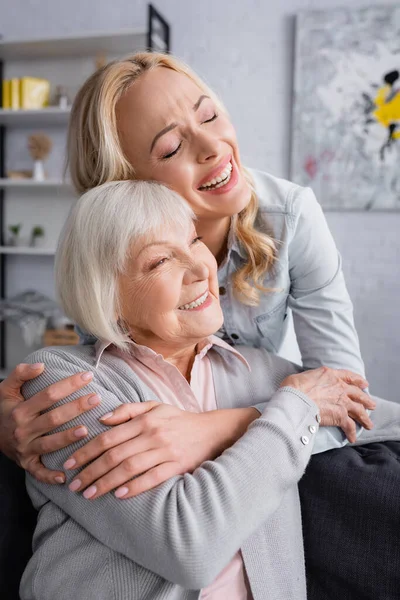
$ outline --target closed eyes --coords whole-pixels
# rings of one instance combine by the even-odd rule
[[[181,141],[178,146],[171,152],[163,156],[162,157],[163,160],[167,160],[172,157],[178,153],[182,145]],[[202,122],[201,124],[211,123],[217,119],[218,115],[217,113],[213,113],[215,114],[210,118]]]

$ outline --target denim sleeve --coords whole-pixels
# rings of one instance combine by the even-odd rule
[[[323,365],[335,368],[344,368],[365,376],[365,371],[360,352],[359,342],[353,319],[353,307],[345,283],[341,265],[341,259],[320,206],[310,188],[304,188],[300,192],[296,190],[291,201],[290,225],[292,230],[288,248],[291,285],[288,303],[293,313],[294,326],[302,358],[304,369],[312,369]]]
[[[76,325],[75,328],[76,333],[78,334],[80,339],[80,343],[84,345],[89,344],[93,344],[97,341],[96,337],[95,337],[81,329],[80,327]]]

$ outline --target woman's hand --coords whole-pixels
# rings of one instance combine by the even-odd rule
[[[83,412],[92,409],[100,400],[93,394],[88,394],[44,414],[40,414],[57,402],[87,385],[92,380],[92,373],[81,373],[70,377],[50,386],[25,402],[21,392],[21,387],[23,383],[40,375],[46,367],[41,363],[36,365],[24,364],[18,365],[6,379],[0,383],[0,450],[12,460],[32,474],[35,478],[44,483],[65,483],[65,474],[61,471],[52,471],[44,467],[40,459],[41,455],[60,449],[87,435],[87,428],[80,426],[47,436],[45,434],[76,417]]]
[[[367,429],[372,429],[373,424],[365,409],[374,409],[376,405],[372,398],[362,390],[368,388],[368,382],[362,377],[346,370],[338,370],[324,367],[289,376],[282,382],[281,387],[289,386],[299,390],[305,394],[319,406],[322,426],[337,426],[343,430],[348,440],[353,444],[356,440],[356,421]]]
[[[148,401],[140,403],[124,404],[108,415],[104,415],[101,420],[105,425],[118,426],[99,435],[74,453],[64,464],[65,469],[76,469],[93,461],[79,473],[69,486],[72,491],[81,491],[87,488],[84,493],[85,498],[95,499],[116,488],[115,495],[120,498],[132,497],[157,486],[174,476],[193,471],[206,460],[213,460],[243,435],[250,423],[259,416],[259,412],[252,408],[218,410],[201,413],[194,413],[158,402]]]

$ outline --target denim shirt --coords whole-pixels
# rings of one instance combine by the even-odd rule
[[[323,365],[335,368],[345,368],[364,376],[364,368],[353,318],[353,307],[345,283],[341,265],[341,259],[320,206],[310,188],[304,188],[286,180],[280,179],[261,171],[250,169],[259,203],[257,227],[275,239],[277,248],[277,259],[273,267],[264,278],[263,285],[272,290],[262,294],[258,306],[248,306],[240,302],[234,295],[232,276],[238,268],[246,262],[246,252],[238,241],[232,229],[229,236],[227,258],[218,270],[221,304],[224,316],[224,325],[217,334],[229,343],[264,348],[273,353],[278,352],[286,331],[288,308],[292,311],[295,331],[304,369],[313,369]],[[314,447],[313,454],[348,443],[340,428],[326,427],[321,429]],[[92,343],[93,339],[78,330],[83,343]],[[358,435],[364,430],[357,425]]]
[[[353,320],[353,307],[347,291],[341,266],[341,259],[321,209],[311,189],[301,187],[288,181],[276,178],[264,172],[249,169],[254,181],[259,203],[257,226],[276,241],[277,259],[274,266],[264,279],[263,285],[272,290],[261,294],[260,303],[255,307],[246,306],[235,298],[232,282],[232,274],[246,262],[246,253],[232,232],[229,237],[227,258],[219,269],[220,300],[224,315],[224,328],[218,333],[231,343],[264,348],[273,353],[278,352],[286,331],[288,308],[292,311],[296,335],[305,369],[313,369],[323,365],[335,368],[346,368],[364,376],[364,366],[360,353],[359,343]]]

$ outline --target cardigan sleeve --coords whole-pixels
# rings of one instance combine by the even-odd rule
[[[92,501],[85,499],[81,493],[71,492],[67,486],[55,486],[41,483],[27,475],[27,490],[37,497],[37,492],[55,504],[104,545],[168,580],[189,589],[200,589],[210,584],[247,539],[277,508],[286,492],[300,479],[310,458],[313,442],[309,433],[309,424],[316,424],[317,407],[308,397],[289,388],[276,393],[259,419],[253,422],[242,438],[215,460],[205,462],[193,473],[175,477],[154,489],[130,499],[119,500],[111,493]],[[46,368],[42,375],[24,384],[23,393],[26,399],[55,382],[83,369],[73,354],[55,350],[42,349],[29,356],[28,362],[45,362]],[[73,422],[85,425],[91,438],[109,429],[98,421],[99,417],[124,402],[140,401],[134,386],[128,393],[115,394],[95,371],[93,380],[84,390],[100,394],[102,400],[100,406],[77,417]],[[42,459],[46,467],[62,470],[64,461],[71,455],[71,446],[46,455]],[[68,485],[78,472],[68,472],[66,476]],[[86,439],[73,444],[72,452],[86,443]],[[70,401],[74,395],[64,399],[61,403]]]
[[[290,211],[291,235],[288,250],[290,279],[291,283],[288,304],[293,313],[294,325],[304,367],[310,369],[325,366],[348,369],[364,376],[364,365],[361,357],[358,338],[353,319],[353,307],[346,286],[342,270],[341,259],[320,206],[310,188],[296,188],[289,207]]]

